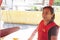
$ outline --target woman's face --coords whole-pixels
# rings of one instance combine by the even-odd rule
[[[50,21],[53,16],[53,13],[52,15],[49,9],[50,8],[45,8],[44,10],[43,8],[43,13],[42,14],[43,20],[48,21]]]

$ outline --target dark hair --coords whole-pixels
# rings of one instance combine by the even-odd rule
[[[50,10],[51,14],[54,14],[52,18],[52,21],[54,21],[55,17],[54,10],[55,9],[50,6],[47,6],[43,8],[43,10],[47,8]]]

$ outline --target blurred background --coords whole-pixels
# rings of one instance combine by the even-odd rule
[[[60,24],[60,18],[59,20],[60,14],[60,0],[2,0],[2,3],[0,7],[0,22],[1,28],[0,29],[4,29],[18,26],[18,27],[22,28],[20,30],[13,33],[5,37],[1,38],[1,40],[28,40],[28,39],[34,30],[35,30],[39,23],[42,19],[42,14],[41,16],[42,12],[42,8],[46,6],[48,6],[48,5],[53,7],[55,12],[55,20],[54,20],[59,26]],[[37,34],[38,36],[37,32],[33,40],[37,40]]]

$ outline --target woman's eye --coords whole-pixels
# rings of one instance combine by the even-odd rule
[[[47,11],[46,14],[48,14]]]

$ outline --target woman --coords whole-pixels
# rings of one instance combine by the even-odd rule
[[[38,32],[38,40],[57,40],[58,28],[59,28],[55,22],[54,21],[55,16],[54,11],[54,10],[51,6],[47,6],[43,8],[43,13],[42,14],[43,20],[42,20],[37,28],[32,34],[28,40],[32,40],[36,32]]]

